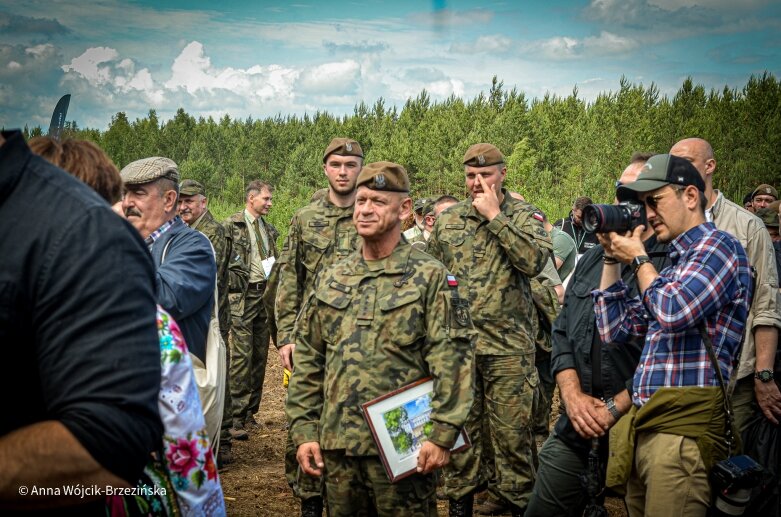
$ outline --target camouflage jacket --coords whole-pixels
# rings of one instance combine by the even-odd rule
[[[357,249],[360,241],[353,223],[353,206],[343,208],[335,207],[326,196],[298,210],[291,221],[289,233],[282,249],[282,255],[279,262],[279,278],[275,307],[278,332],[277,346],[295,342],[293,333],[296,317],[304,301],[313,287],[315,278],[319,271],[345,257]]]
[[[295,445],[316,440],[326,450],[344,449],[347,455],[377,455],[378,451],[362,412],[362,404],[428,376],[434,378],[434,393],[431,401],[433,430],[428,438],[445,448],[453,445],[472,405],[472,356],[474,333],[466,301],[458,298],[457,281],[439,262],[401,241],[388,258],[366,263],[359,250],[318,275],[314,290],[302,309],[296,324],[295,374],[291,378],[287,401],[287,412]]]
[[[504,198],[500,207],[501,213],[489,222],[473,208],[470,198],[449,208],[438,216],[426,249],[432,256],[438,259],[459,278],[461,296],[469,300],[474,324],[477,331],[476,354],[495,355],[510,355],[534,353],[537,329],[537,316],[532,299],[529,278],[538,275],[543,269],[552,249],[550,237],[543,227],[541,216],[533,205],[512,199],[503,188]]]
[[[191,228],[201,232],[209,239],[214,249],[217,268],[218,310],[220,329],[224,332],[230,327],[230,306],[228,301],[229,263],[231,257],[232,245],[230,236],[223,226],[216,221],[208,209],[195,222]]]
[[[251,251],[250,233],[251,229],[247,227],[243,210],[228,218],[223,224],[232,242],[232,257],[229,264],[230,273],[229,284],[229,301],[234,314],[242,314],[250,271]],[[264,226],[267,233],[270,247],[270,256],[279,257],[276,244],[279,233],[274,226],[261,217],[260,221]]]

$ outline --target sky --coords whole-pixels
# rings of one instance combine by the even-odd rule
[[[386,106],[399,106],[425,88],[435,101],[454,95],[467,99],[489,90],[493,76],[533,98],[549,93],[567,96],[577,87],[579,97],[592,101],[601,92],[617,90],[622,75],[635,84],[656,84],[662,93],[673,96],[687,76],[708,88],[743,87],[750,75],[768,71],[781,78],[781,0],[569,0],[529,1],[403,0],[317,1],[214,0],[128,1],[0,0],[0,127],[42,126],[46,131],[57,99],[66,92],[72,95],[67,118],[82,127],[106,130],[116,112],[124,111],[132,121],[154,108],[161,120],[170,119],[180,107],[195,117],[260,118],[327,111],[336,115],[350,114],[361,100],[371,106],[382,96]]]

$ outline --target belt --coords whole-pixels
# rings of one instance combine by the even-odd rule
[[[265,281],[260,281],[262,282],[250,283],[248,285],[248,290],[255,290],[260,291],[265,289],[266,283]]]

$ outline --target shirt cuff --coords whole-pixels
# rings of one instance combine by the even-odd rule
[[[618,281],[603,290],[596,289],[591,292],[593,300],[596,302],[601,298],[608,300],[614,300],[626,298],[628,294],[628,287],[621,278]]]
[[[291,438],[293,442],[297,447],[304,443],[311,442],[319,442],[319,435],[318,424],[315,422],[305,422],[294,426],[291,430]]]
[[[495,218],[488,223],[487,228],[494,234],[498,235],[501,231],[510,221],[508,217],[504,213],[500,212]]]
[[[434,421],[434,425],[431,433],[428,439],[437,445],[449,449],[453,447],[457,439],[460,432],[460,429],[448,424]]]

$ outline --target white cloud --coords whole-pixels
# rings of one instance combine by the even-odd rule
[[[481,36],[472,43],[454,43],[451,47],[451,51],[465,54],[488,53],[501,53],[509,51],[513,48],[513,41],[508,37],[500,35],[490,35],[486,36]]]
[[[88,49],[81,55],[71,60],[70,65],[63,65],[62,70],[66,72],[75,72],[88,80],[91,84],[102,85],[110,82],[111,78],[111,72],[108,66],[99,66],[105,63],[115,61],[119,55],[115,49],[106,47],[95,47]]]
[[[629,38],[620,36],[603,30],[598,36],[589,36],[581,39],[564,36],[560,36],[536,42],[528,46],[528,51],[535,53],[546,59],[563,60],[585,57],[592,57],[625,54],[639,46],[637,41]]]
[[[447,79],[426,84],[426,90],[436,96],[443,98],[453,95],[460,97],[464,95],[464,84],[461,80],[455,79]]]
[[[770,0],[675,0],[647,0],[649,4],[668,11],[674,11],[682,8],[693,7],[704,7],[719,10],[725,10],[729,11],[740,10],[748,10],[760,8],[770,3]]]
[[[332,63],[326,63],[304,71],[301,76],[298,86],[302,92],[309,93],[332,94],[351,92],[355,91],[361,75],[361,68],[358,62],[351,60]]]
[[[12,69],[18,69],[22,67],[23,66],[19,63],[15,61],[11,61],[7,64],[7,68]]]
[[[32,47],[26,48],[25,51],[27,54],[32,56],[36,58],[43,58],[54,55],[56,53],[55,48],[52,44],[41,44]]]

